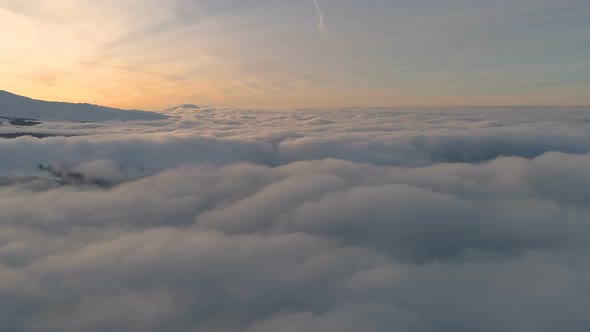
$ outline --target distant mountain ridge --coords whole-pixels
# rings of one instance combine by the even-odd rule
[[[18,95],[2,90],[0,90],[0,117],[42,120],[49,121],[61,121],[82,122],[89,121],[96,122],[114,120],[130,121],[135,120],[155,120],[168,118],[166,115],[153,112],[134,110],[125,110],[85,103],[75,103],[48,101],[38,100]]]
[[[198,110],[201,110],[203,107],[197,105],[191,104],[182,104],[169,108],[159,111],[163,113],[163,114],[167,114],[172,116],[184,113],[191,113]]]

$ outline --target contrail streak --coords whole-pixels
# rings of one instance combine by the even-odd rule
[[[327,32],[327,29],[324,23],[324,17],[323,12],[318,2],[318,0],[314,0],[315,5],[317,13],[318,19],[318,30],[319,28],[320,32],[325,33]]]

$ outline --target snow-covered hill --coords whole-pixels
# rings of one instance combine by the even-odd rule
[[[85,103],[74,103],[42,101],[29,98],[10,93],[6,91],[0,90],[0,117],[7,118],[13,118],[30,119],[50,121],[63,121],[80,122],[89,121],[96,122],[114,120],[121,120],[125,121],[136,120],[156,120],[168,117],[160,113],[134,110],[124,110]]]

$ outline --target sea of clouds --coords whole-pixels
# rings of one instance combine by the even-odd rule
[[[170,111],[168,120],[89,123],[48,122],[29,128],[0,127],[3,132],[29,131],[75,136],[0,138],[0,331],[161,331],[262,332],[337,331],[488,332],[588,331],[590,327],[590,171],[590,108],[531,108],[425,109],[370,109],[271,111],[236,110],[207,108]],[[62,173],[76,174],[76,182],[58,177]]]

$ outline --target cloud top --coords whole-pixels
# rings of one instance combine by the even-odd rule
[[[203,108],[179,112],[167,120],[93,123],[44,122],[34,129],[79,134],[69,137],[0,139],[0,328],[4,331],[225,331],[234,332],[296,331],[556,331],[585,331],[589,323],[585,308],[590,304],[584,290],[590,287],[588,246],[590,233],[589,110],[576,108],[557,109],[385,110],[368,109],[282,112]],[[84,181],[65,181],[38,167],[38,163],[80,176]],[[13,126],[2,124],[1,131],[14,130]]]

